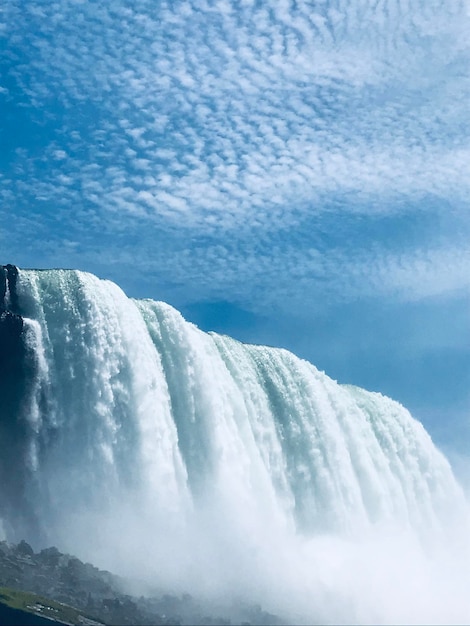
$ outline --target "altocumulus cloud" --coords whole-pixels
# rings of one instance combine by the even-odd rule
[[[343,298],[374,294],[412,299],[468,288],[469,185],[469,7],[463,0],[347,0],[255,2],[251,0],[149,1],[100,3],[84,0],[33,1],[5,0],[2,17],[2,96],[9,116],[1,179],[3,203],[3,247],[16,258],[15,246],[30,246],[23,263],[80,265],[96,271],[130,262],[161,282],[180,300],[218,299],[229,291],[233,300],[255,310],[254,289],[258,300],[281,309],[289,298],[313,308]]]

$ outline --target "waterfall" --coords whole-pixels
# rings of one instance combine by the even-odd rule
[[[458,580],[469,580],[468,568],[455,562],[467,552],[467,503],[446,459],[435,447],[423,427],[400,404],[379,394],[340,384],[286,350],[244,344],[225,336],[202,332],[166,303],[128,298],[116,284],[76,270],[19,271],[16,275],[4,269],[0,332],[0,396],[5,399],[0,428],[0,527],[11,541],[25,537],[36,544],[55,544],[113,567],[147,574],[160,585],[205,593],[227,593],[227,588],[254,600],[268,598],[274,610],[293,611],[298,619],[330,621],[441,621],[470,618],[470,604],[451,573],[459,572]]]

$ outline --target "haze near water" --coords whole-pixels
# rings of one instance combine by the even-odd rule
[[[9,540],[27,539],[41,545],[54,544],[112,570],[144,579],[169,591],[186,591],[229,603],[235,598],[261,603],[264,608],[295,622],[352,623],[469,622],[470,616],[469,516],[467,502],[446,459],[435,447],[422,426],[399,404],[381,395],[337,383],[308,363],[283,350],[243,344],[224,336],[203,333],[166,303],[130,300],[115,284],[78,271],[20,271],[15,285],[7,282],[3,309],[22,315],[17,389],[3,389],[3,397],[19,396],[9,404],[8,425],[3,427],[2,496],[2,529]]]

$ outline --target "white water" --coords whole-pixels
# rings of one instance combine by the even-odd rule
[[[129,300],[115,284],[78,271],[43,271],[20,271],[18,286],[20,304],[26,317],[25,337],[35,361],[35,375],[24,417],[30,422],[27,462],[32,474],[27,496],[47,541],[114,570],[136,573],[165,588],[227,599],[238,596],[295,621],[333,623],[470,622],[470,559],[467,504],[448,463],[420,424],[399,404],[376,393],[337,384],[310,364],[283,350],[245,345],[227,337],[201,332],[165,303]]]

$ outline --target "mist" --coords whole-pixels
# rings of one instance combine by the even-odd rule
[[[203,510],[195,511],[185,519],[159,519],[138,510],[116,505],[116,509],[100,516],[85,513],[64,524],[61,546],[98,565],[122,576],[127,582],[127,590],[135,595],[190,594],[206,607],[208,614],[225,616],[236,623],[244,606],[258,606],[284,623],[428,624],[469,623],[470,552],[468,512],[461,510],[448,516],[448,527],[419,533],[410,527],[399,527],[391,523],[373,525],[353,533],[306,536],[291,528],[278,526],[260,513],[257,519],[250,519],[242,508],[236,516],[209,505]]]
[[[124,577],[133,594],[189,594],[206,605],[208,614],[225,615],[236,622],[246,621],[245,607],[259,608],[259,622],[271,623],[269,614],[286,623],[468,623],[470,619],[470,519],[468,501],[449,464],[420,423],[401,405],[382,395],[338,384],[311,364],[284,350],[242,344],[228,337],[202,332],[165,303],[131,300],[115,285],[79,271],[19,271],[17,283],[10,281],[8,310],[17,330],[15,384],[0,380],[2,398],[8,398],[9,419],[3,422],[0,494],[2,498],[0,529],[8,541],[28,540],[37,548],[53,545]]]

